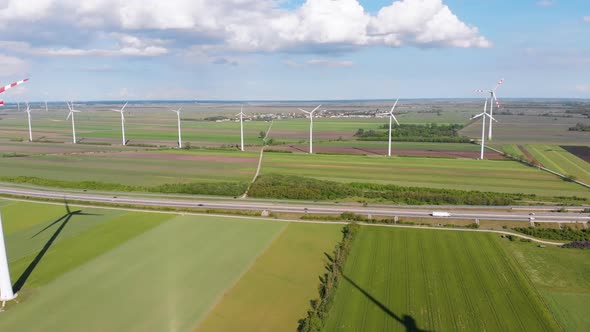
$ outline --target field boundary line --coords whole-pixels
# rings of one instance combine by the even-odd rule
[[[99,209],[116,210],[120,210],[134,212],[159,213],[164,214],[199,216],[205,216],[240,219],[253,220],[260,220],[272,222],[302,223],[313,224],[326,224],[345,225],[350,223],[349,221],[333,220],[335,221],[312,220],[303,220],[291,219],[273,218],[253,216],[213,214],[193,212],[169,211],[164,211],[155,209],[151,209],[147,207],[145,209],[135,208],[116,207],[104,206],[97,206],[89,204],[70,203],[69,205],[78,207]],[[555,242],[539,239],[522,234],[505,231],[488,229],[447,228],[443,227],[411,225],[389,224],[378,224],[359,222],[359,225],[375,227],[411,228],[416,229],[456,231],[490,233],[494,233],[504,235],[510,235],[542,244],[561,246],[566,242]],[[24,202],[34,202],[44,204],[58,205],[63,206],[63,203],[42,201],[37,200],[2,197],[0,199]]]
[[[485,148],[489,149],[496,152],[500,153],[512,160],[515,161],[523,163],[531,167],[534,167],[552,174],[562,178],[562,179],[567,180],[582,186],[590,189],[590,184],[585,183],[578,180],[568,178],[568,177],[555,171],[554,171],[543,166],[536,166],[518,159],[513,158],[509,155],[497,149],[493,148],[489,146],[485,146]]]
[[[251,269],[264,253],[265,254],[271,247],[285,232],[289,225],[290,224],[285,224],[270,240],[267,245],[263,248],[259,254],[257,254],[232,282],[216,297],[212,304],[203,314],[200,319],[196,321],[191,331],[196,331],[203,322],[214,310],[223,300],[228,293],[236,287],[236,286]]]
[[[272,120],[269,126],[263,139],[263,145],[260,151],[259,159],[256,171],[254,176],[248,187],[244,193],[240,198],[246,198],[251,187],[259,176],[262,165],[264,151],[267,145],[266,144],[266,140],[269,134],[271,129],[274,122],[274,120]]]

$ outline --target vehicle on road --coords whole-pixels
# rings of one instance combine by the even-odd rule
[[[433,211],[431,214],[431,216],[436,217],[449,217],[452,215],[448,212],[440,211]]]

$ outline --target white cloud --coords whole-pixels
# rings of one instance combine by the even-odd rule
[[[26,61],[19,58],[0,54],[0,77],[12,77],[21,75],[29,70],[29,65]]]
[[[313,66],[336,67],[350,67],[354,65],[354,61],[344,60],[339,60],[320,58],[312,59],[303,62],[297,62],[289,59],[284,61],[283,60],[283,64],[293,68],[300,68],[308,66]]]
[[[557,3],[556,1],[548,0],[541,0],[536,2],[536,4],[539,6],[546,7],[555,5]]]
[[[374,16],[366,12],[358,0],[307,0],[297,8],[288,10],[280,7],[282,0],[99,0],[81,2],[70,0],[5,0],[5,5],[0,7],[0,33],[13,36],[15,40],[27,40],[40,54],[67,56],[156,56],[166,54],[173,48],[179,49],[196,48],[244,52],[268,52],[293,50],[314,51],[337,51],[372,46],[462,47],[490,47],[491,43],[479,33],[478,29],[463,22],[440,0],[398,0],[383,8]],[[98,39],[104,44],[104,38],[120,45],[119,49],[105,49],[89,46]],[[55,31],[44,31],[62,28],[67,38],[52,37]],[[13,26],[27,22],[28,29],[14,32]],[[165,47],[161,37],[172,44]]]
[[[580,92],[590,92],[590,85],[579,85],[575,87],[576,90]]]

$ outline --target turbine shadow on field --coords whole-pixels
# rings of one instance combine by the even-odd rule
[[[426,330],[419,329],[415,320],[412,316],[408,315],[403,315],[401,318],[397,315],[386,306],[357,284],[351,279],[342,272],[341,274],[343,278],[359,291],[372,302],[383,311],[390,316],[405,326],[407,332],[429,332]]]
[[[55,232],[45,244],[36,257],[35,257],[17,280],[13,286],[13,290],[15,293],[21,290],[24,285],[44,256],[50,248],[59,235],[74,215],[93,215],[95,214],[82,213],[82,210],[71,211],[66,200],[65,205],[67,213],[61,217],[57,219],[31,237],[31,239],[37,236],[48,229],[57,224],[61,221],[61,224]]]

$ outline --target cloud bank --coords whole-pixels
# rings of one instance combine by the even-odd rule
[[[490,47],[491,43],[476,28],[461,21],[442,0],[398,0],[382,8],[374,15],[369,14],[357,0],[306,0],[299,8],[287,9],[280,6],[285,1],[277,0],[90,0],[83,1],[68,0],[0,0],[0,37],[5,42],[25,41],[15,51],[47,56],[162,56],[178,49],[199,49],[205,52],[305,52],[314,53],[344,51],[376,46],[397,47],[440,47],[481,48]]]

